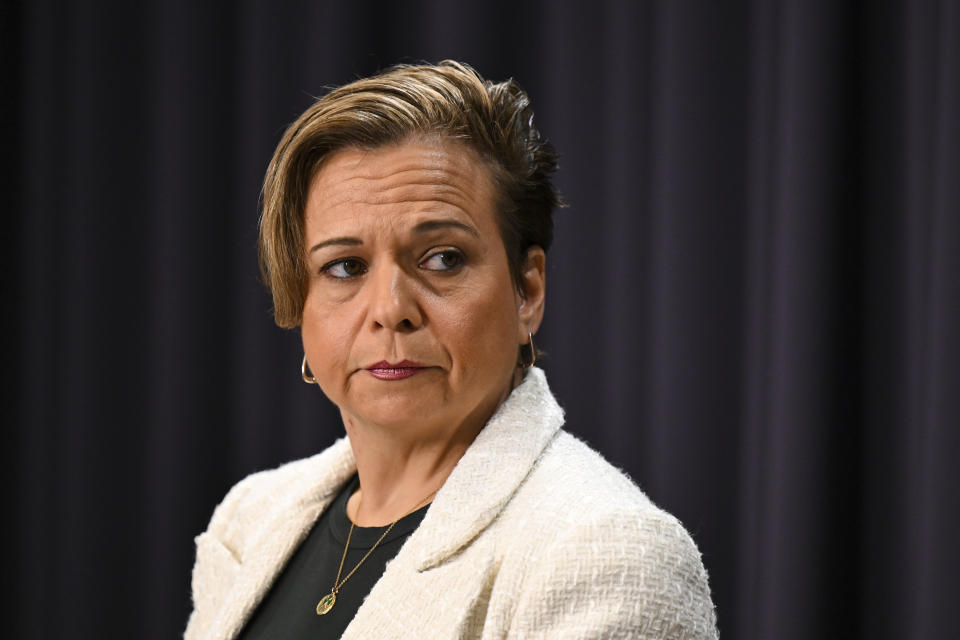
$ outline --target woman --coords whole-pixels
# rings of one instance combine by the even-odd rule
[[[260,242],[261,262],[274,299],[277,324],[301,329],[304,352],[303,380],[316,385],[339,407],[347,436],[316,456],[251,476],[233,487],[198,540],[193,584],[194,606],[186,638],[615,638],[714,638],[717,631],[706,576],[696,548],[677,520],[655,507],[626,477],[561,428],[564,417],[536,363],[534,341],[545,307],[545,253],[550,246],[556,194],[549,180],[557,161],[551,146],[535,130],[527,96],[512,82],[488,84],[466,65],[447,63],[399,68],[343,86],[317,101],[287,130],[270,164],[264,186]]]

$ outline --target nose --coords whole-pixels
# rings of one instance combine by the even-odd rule
[[[367,284],[368,290],[369,317],[376,327],[389,329],[402,332],[415,330],[423,324],[423,315],[417,300],[415,284],[399,265],[382,261],[368,276]]]

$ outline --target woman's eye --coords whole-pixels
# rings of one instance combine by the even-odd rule
[[[421,268],[436,271],[448,271],[461,266],[464,262],[464,256],[458,251],[447,250],[438,252],[430,256],[420,264]]]
[[[362,274],[366,271],[366,267],[360,259],[348,258],[339,260],[329,263],[323,267],[322,271],[329,276],[340,279],[351,278]]]

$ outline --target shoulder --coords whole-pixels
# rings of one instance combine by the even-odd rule
[[[631,521],[662,521],[677,522],[674,518],[656,506],[626,474],[612,465],[599,453],[566,431],[560,431],[544,450],[518,492],[517,499],[521,501],[535,500],[539,511],[549,515],[554,524],[583,525],[596,521],[603,522],[624,518]]]
[[[536,637],[545,619],[555,619],[554,631],[561,629],[573,636],[695,638],[716,638],[715,617],[706,574],[698,549],[678,519],[656,506],[631,480],[583,442],[562,431],[552,441],[517,494],[514,509],[538,516],[525,519],[526,555],[535,560],[527,563],[524,587],[515,622],[520,636]]]
[[[308,498],[315,500],[317,491],[335,490],[339,481],[351,473],[354,464],[348,441],[344,437],[316,455],[286,463],[278,467],[253,473],[245,477],[232,487],[214,511],[206,533],[214,536],[237,556],[241,553],[248,533],[256,528],[275,510],[290,507],[289,502]]]
[[[340,440],[320,454],[247,476],[235,485],[216,508],[206,531],[196,537],[196,556],[192,576],[193,608],[184,637],[205,637],[221,611],[232,611],[236,616],[242,604],[239,600],[230,600],[231,591],[238,583],[246,593],[276,566],[283,561],[289,541],[297,538],[301,528],[311,521],[309,517],[352,473],[353,459],[347,440]]]

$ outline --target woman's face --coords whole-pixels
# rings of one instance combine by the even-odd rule
[[[527,331],[535,332],[542,316],[544,285],[543,252],[534,248],[525,274],[526,296],[520,297],[513,283],[494,211],[495,193],[488,169],[473,150],[454,142],[421,140],[372,150],[343,149],[328,157],[311,181],[305,213],[306,254],[310,274],[302,324],[302,338],[309,367],[325,394],[340,408],[349,433],[358,422],[412,438],[443,438],[460,429],[479,429],[510,392],[516,365],[518,345],[527,341]]]

